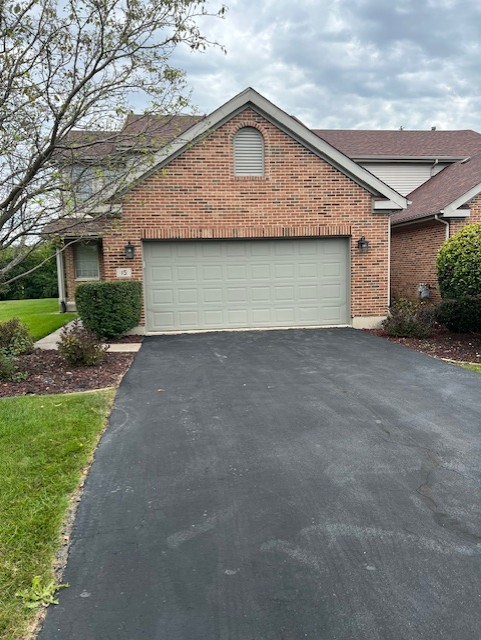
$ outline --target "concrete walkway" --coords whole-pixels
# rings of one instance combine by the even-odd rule
[[[58,350],[58,342],[64,327],[61,328],[39,340],[34,344],[35,348],[47,350]],[[109,348],[109,352],[138,352],[141,346],[141,342],[136,343],[113,344],[107,343]],[[70,323],[65,326],[69,326],[73,323]]]

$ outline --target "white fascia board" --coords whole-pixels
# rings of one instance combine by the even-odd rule
[[[442,212],[444,216],[451,217],[453,214],[456,215],[457,210],[462,206],[481,193],[481,182],[473,187],[464,194],[446,206],[444,208]]]
[[[452,210],[447,211],[447,208],[440,210],[440,214],[444,217],[453,218],[466,218],[470,216],[471,212],[471,210],[466,208],[462,209],[458,209]]]
[[[132,184],[118,195],[125,193],[137,180],[147,177],[156,170],[181,153],[198,138],[219,126],[245,107],[251,106],[297,140],[338,168],[359,184],[373,193],[392,201],[402,209],[407,208],[406,199],[371,173],[337,150],[311,131],[297,119],[292,117],[269,101],[252,88],[247,88],[182,134],[165,148],[154,154],[153,162],[148,170],[140,171],[133,175]]]
[[[374,211],[394,211],[400,210],[404,209],[392,200],[375,200],[373,203],[373,207]]]

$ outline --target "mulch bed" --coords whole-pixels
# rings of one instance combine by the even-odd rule
[[[141,335],[126,335],[119,338],[106,340],[108,343],[113,344],[123,344],[142,343],[143,341],[143,336]]]
[[[406,346],[434,357],[462,362],[476,363],[481,364],[481,334],[477,333],[460,334],[452,333],[441,327],[437,327],[429,338],[422,339],[410,338],[399,338],[388,336],[383,329],[369,330],[369,333],[385,338],[389,340]]]
[[[0,397],[29,395],[34,394],[38,395],[88,391],[117,385],[130,366],[135,354],[131,353],[108,353],[104,362],[100,366],[84,367],[72,367],[66,364],[57,351],[36,349],[32,353],[19,357],[19,368],[27,373],[27,379],[16,382],[0,382]]]

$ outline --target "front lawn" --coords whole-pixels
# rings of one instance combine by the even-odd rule
[[[51,333],[64,325],[76,317],[76,313],[59,313],[58,306],[58,300],[55,298],[51,299],[19,300],[3,301],[0,302],[0,323],[12,318],[17,317],[27,325],[34,339],[37,340]]]
[[[17,640],[24,637],[33,615],[14,594],[30,588],[33,576],[40,576],[44,582],[52,578],[53,559],[60,542],[60,533],[72,493],[78,485],[83,470],[90,460],[113,401],[114,390],[91,393],[4,398],[0,400],[0,467],[2,471],[0,500],[0,640]]]

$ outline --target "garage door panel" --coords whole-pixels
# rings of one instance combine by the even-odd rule
[[[271,276],[271,270],[270,265],[266,264],[260,264],[256,265],[254,263],[251,267],[251,276],[253,280],[270,280]]]
[[[183,242],[153,242],[144,244],[146,307],[146,330],[153,332],[200,329],[243,328],[286,326],[315,326],[325,324],[347,324],[349,317],[348,292],[348,241],[344,239],[288,239],[282,240],[201,241]]]
[[[203,298],[204,302],[209,303],[221,303],[223,298],[223,294],[222,289],[218,288],[212,289],[214,288],[203,289]]]
[[[270,302],[270,287],[264,287],[252,286],[250,289],[250,294],[252,301],[259,302]]]
[[[158,282],[160,283],[164,282],[169,283],[173,280],[173,269],[170,267],[152,267],[151,278],[154,283]]]
[[[226,270],[226,276],[228,280],[240,280],[244,282],[247,280],[247,265],[235,264],[233,265],[227,265]]]
[[[277,281],[277,279],[294,279],[296,275],[296,264],[275,264],[274,269],[274,277]]]
[[[181,303],[194,304],[194,305],[198,303],[198,289],[188,289],[178,288],[178,302]]]
[[[244,287],[235,288],[230,286],[227,290],[227,302],[241,302],[246,303],[248,298],[247,289]]]

